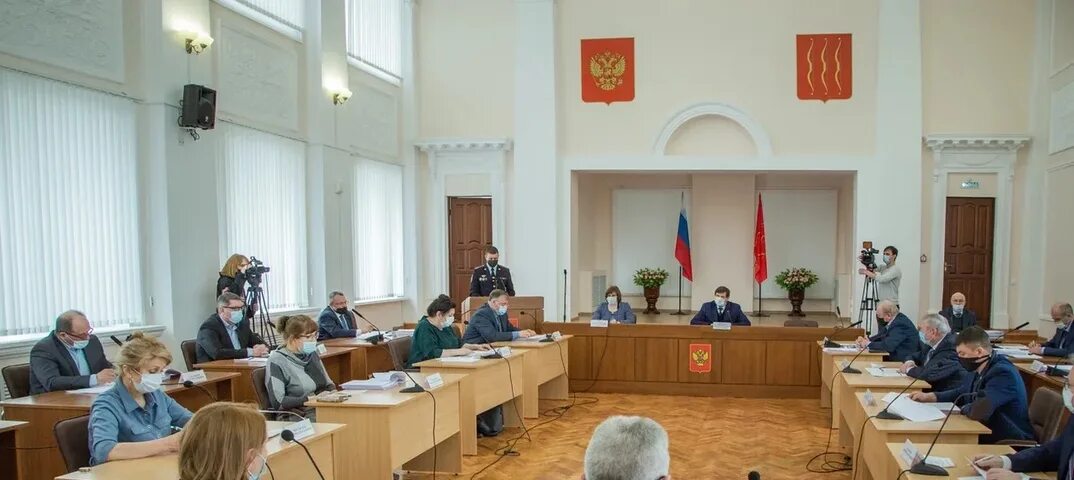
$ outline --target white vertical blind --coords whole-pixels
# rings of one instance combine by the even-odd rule
[[[42,333],[52,329],[56,315],[70,308],[84,311],[95,328],[127,324],[141,324],[144,317],[140,265],[135,106],[131,100],[0,68],[0,336]]]
[[[305,145],[301,142],[223,122],[223,139],[220,156],[223,204],[221,265],[233,253],[256,257],[271,268],[262,285],[270,312],[306,307],[310,304],[308,285],[305,167]]]
[[[250,8],[274,20],[301,31],[304,29],[304,3],[310,0],[233,0]]]
[[[356,282],[359,300],[375,300],[403,296],[403,263],[402,214],[403,186],[401,166],[362,159],[355,168],[355,192],[353,196],[354,228],[353,234],[356,263]]]
[[[403,0],[347,0],[347,24],[348,54],[365,64],[370,66],[395,78],[401,78],[402,36],[402,16]]]

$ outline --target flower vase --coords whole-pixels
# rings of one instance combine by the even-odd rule
[[[802,305],[805,297],[804,294],[804,289],[792,289],[788,291],[788,297],[791,303],[792,309],[789,315],[793,317],[802,317],[806,316],[802,311]]]
[[[660,289],[658,285],[657,287],[644,287],[644,296],[646,301],[647,307],[642,313],[647,314],[658,314],[660,310],[657,310],[656,305],[660,295]]]

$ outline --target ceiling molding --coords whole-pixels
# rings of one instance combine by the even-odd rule
[[[991,151],[1016,151],[1025,146],[1031,141],[1031,137],[1024,135],[974,135],[952,134],[941,134],[924,136],[924,144],[935,152],[948,150],[974,152]]]
[[[512,147],[512,141],[506,138],[494,139],[483,139],[449,138],[447,139],[432,139],[423,141],[415,142],[414,146],[424,152],[478,151],[510,151]]]

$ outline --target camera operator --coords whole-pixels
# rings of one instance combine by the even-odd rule
[[[896,263],[898,253],[898,249],[893,246],[888,246],[883,249],[882,266],[878,265],[876,269],[870,268],[859,268],[858,273],[866,276],[875,280],[877,288],[877,294],[880,301],[889,300],[898,306],[899,302],[899,287],[901,279],[901,269]]]
[[[227,292],[233,293],[244,299],[246,298],[246,286],[247,281],[246,272],[250,267],[251,263],[248,257],[240,254],[232,254],[225,263],[219,274],[216,291],[217,296]],[[255,302],[249,306],[247,314],[251,316],[259,310],[259,305]]]

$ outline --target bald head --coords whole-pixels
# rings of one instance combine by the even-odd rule
[[[957,305],[965,305],[966,299],[964,295],[960,292],[956,292],[951,295],[950,302],[952,306]]]
[[[1056,322],[1066,324],[1070,322],[1074,317],[1074,311],[1070,303],[1062,302],[1058,302],[1053,305],[1051,309],[1051,317]]]
[[[82,312],[75,310],[69,310],[59,315],[56,320],[55,329],[57,333],[70,333],[77,336],[86,334],[90,328],[88,320]]]
[[[899,310],[895,303],[889,300],[883,300],[878,304],[877,309],[877,313],[879,317],[889,320],[893,318],[899,314]]]

